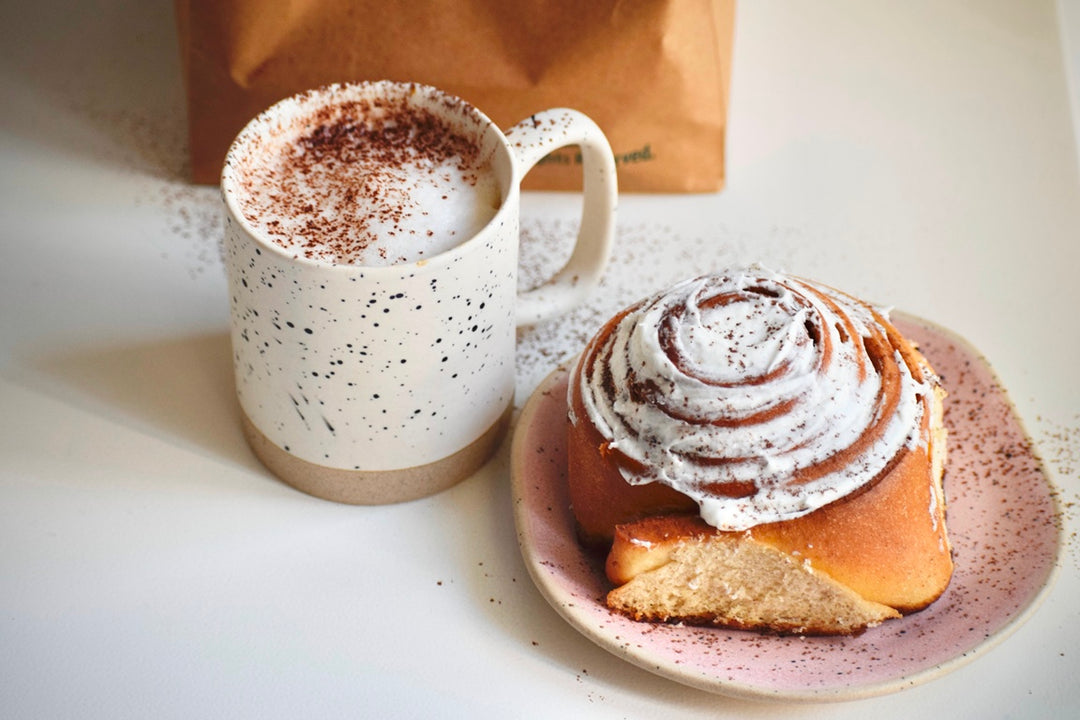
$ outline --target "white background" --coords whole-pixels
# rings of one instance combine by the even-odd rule
[[[232,387],[217,194],[184,183],[184,105],[171,4],[115,0],[94,6],[54,1],[0,5],[0,625],[0,717],[525,717],[1061,717],[1080,706],[1080,562],[1074,509],[1065,509],[1066,538],[1057,585],[1032,619],[994,650],[941,679],[899,694],[851,703],[792,706],[738,702],[677,685],[618,660],[568,627],[532,587],[516,546],[504,453],[479,475],[439,496],[397,507],[352,508],[310,499],[276,482],[256,463],[240,436]],[[994,363],[1066,503],[1080,500],[1080,336],[1074,314],[1080,303],[1080,187],[1077,146],[1080,2],[970,1],[788,3],[746,0],[739,7],[729,136],[728,187],[719,195],[623,197],[617,261],[588,308],[520,336],[518,401],[610,311],[667,281],[727,262],[763,260],[934,320],[965,336]],[[562,195],[530,195],[523,213],[538,254],[571,227],[577,200]]]

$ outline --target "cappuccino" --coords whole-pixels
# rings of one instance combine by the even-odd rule
[[[485,149],[480,131],[462,119],[468,106],[463,101],[448,96],[435,105],[415,103],[409,86],[401,86],[399,93],[345,98],[333,104],[298,101],[296,112],[278,123],[246,156],[230,158],[239,193],[234,199],[247,222],[261,235],[294,256],[329,264],[382,266],[422,261],[452,248],[478,233],[493,217],[502,201],[489,149]]]

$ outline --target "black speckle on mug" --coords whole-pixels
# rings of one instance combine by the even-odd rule
[[[263,253],[257,258],[250,247],[237,253],[232,266],[242,268],[232,289],[234,317],[243,317],[237,343],[257,346],[258,352],[244,351],[235,357],[239,387],[246,373],[253,382],[275,382],[287,376],[307,387],[283,396],[289,412],[267,411],[277,418],[259,425],[265,429],[275,427],[293,450],[336,467],[363,466],[362,447],[377,447],[378,438],[454,436],[461,408],[474,405],[476,396],[488,395],[497,378],[483,388],[470,386],[488,370],[475,351],[482,338],[491,342],[495,326],[514,316],[513,293],[461,263],[453,272],[461,277],[406,279],[379,284],[369,275],[362,284],[355,273],[329,278]],[[409,392],[417,373],[435,373],[446,381],[434,398]],[[493,340],[513,347],[513,330],[508,337]]]

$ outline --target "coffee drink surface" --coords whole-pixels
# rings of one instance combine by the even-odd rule
[[[331,264],[381,266],[421,261],[453,248],[476,234],[492,219],[501,201],[490,152],[485,152],[480,138],[436,111],[410,102],[407,96],[350,100],[303,109],[264,141],[258,151],[241,160],[236,169],[243,193],[237,200],[246,220],[265,237],[293,255]],[[450,98],[445,110],[454,111]]]

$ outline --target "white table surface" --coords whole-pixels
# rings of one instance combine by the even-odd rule
[[[855,702],[798,706],[736,701],[681,686],[620,661],[567,626],[532,586],[515,542],[505,451],[477,476],[434,498],[392,507],[354,508],[311,499],[278,483],[258,464],[242,440],[233,399],[217,191],[184,183],[184,109],[171,4],[116,0],[91,7],[61,2],[3,3],[0,49],[0,718],[322,717],[617,718],[814,717],[1061,717],[1080,706],[1080,566],[1075,509],[1065,509],[1066,541],[1054,590],[1029,621],[990,652],[937,680],[897,694]],[[1069,79],[1078,57],[1060,42],[1079,26],[1076,3],[971,0],[771,2],[744,0],[738,14],[726,191],[716,195],[623,197],[615,264],[587,309],[520,335],[518,403],[562,356],[574,352],[602,315],[668,281],[730,262],[761,260],[931,319],[965,336],[988,357],[1008,389],[1065,502],[1080,500],[1080,338],[1074,313],[1080,304],[1080,186]],[[534,260],[569,231],[577,207],[575,197],[532,194],[523,208]]]

